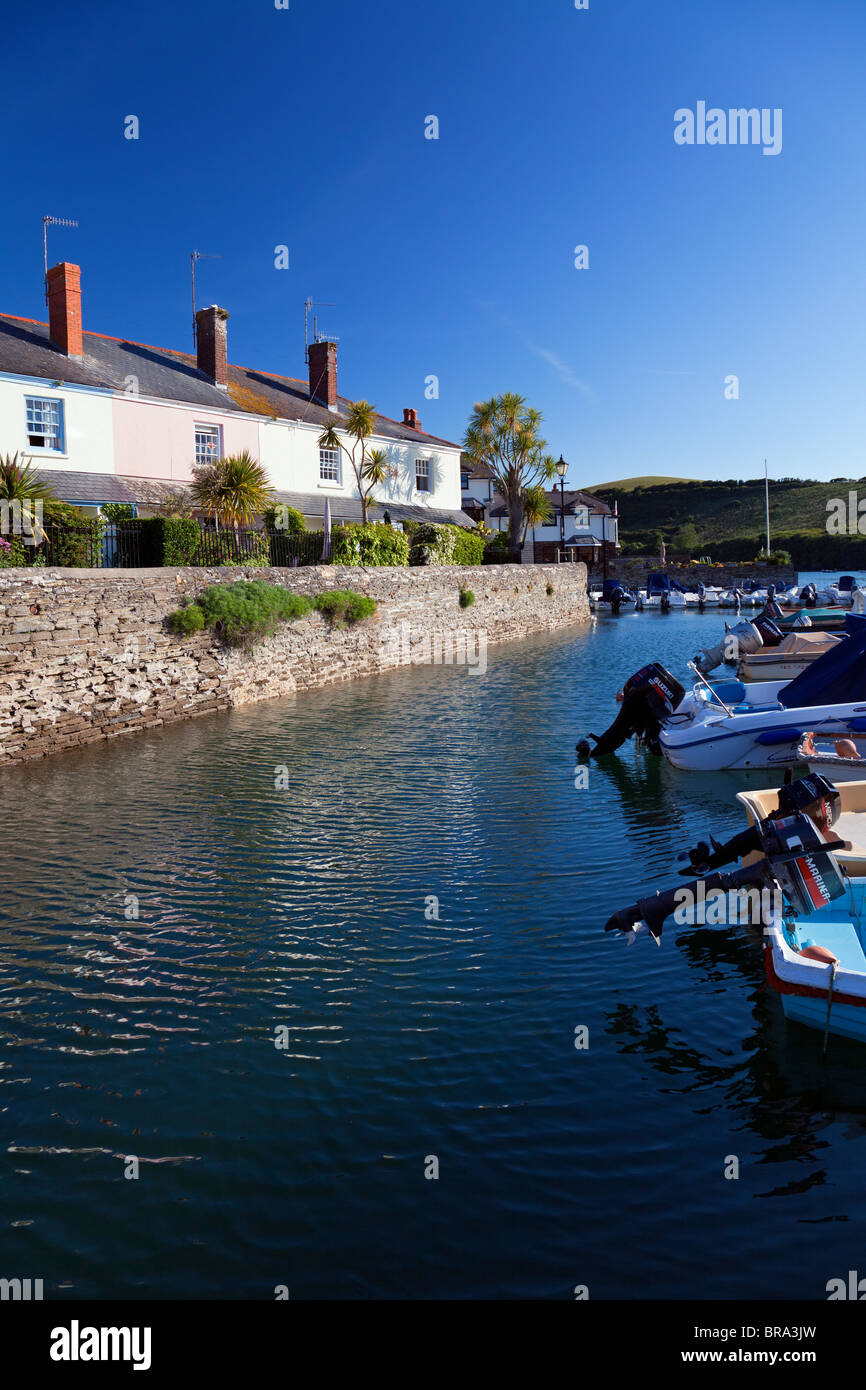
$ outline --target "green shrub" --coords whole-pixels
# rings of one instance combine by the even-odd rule
[[[102,505],[100,509],[102,517],[109,523],[132,519],[134,514],[134,509],[132,504],[119,503],[107,503]]]
[[[21,567],[27,564],[27,549],[32,551],[33,547],[25,547],[22,537],[13,535],[8,537],[0,537],[0,568]]]
[[[409,557],[409,565],[416,566],[435,564],[480,565],[483,561],[485,546],[484,538],[475,531],[448,524],[425,523],[417,524],[413,533]]]
[[[315,608],[325,614],[336,626],[343,626],[347,623],[352,624],[372,615],[376,609],[376,600],[349,590],[336,589],[319,594],[314,601]]]
[[[247,646],[259,639],[273,634],[281,621],[297,620],[309,613],[313,605],[309,598],[260,580],[254,580],[212,585],[204,590],[198,602],[206,623],[228,644],[234,646]]]
[[[461,608],[467,608],[474,605],[475,601],[475,595],[473,591],[467,588],[461,588],[459,596],[459,600]]]
[[[339,565],[406,566],[409,560],[409,543],[405,535],[386,525],[360,524],[348,524],[335,527],[332,534],[332,564]]]
[[[187,635],[203,629],[205,625],[205,614],[200,606],[193,604],[172,612],[168,617],[168,623],[170,630],[180,635]]]
[[[193,564],[200,541],[201,532],[198,521],[192,518],[160,516],[141,519],[141,562],[144,567],[183,566]]]
[[[300,535],[306,532],[306,523],[303,515],[300,511],[285,504],[278,504],[266,509],[263,515],[266,531],[271,532],[280,532],[287,535]]]
[[[485,544],[482,564],[505,564],[511,562],[511,558],[507,531],[499,531]]]
[[[547,596],[552,596],[554,592],[554,587],[552,583],[548,582],[546,586],[546,590]]]
[[[89,515],[73,505],[54,499],[46,499],[43,504],[43,525],[47,532],[47,539],[39,549],[48,565],[65,567],[88,568],[99,558],[100,547],[99,543],[103,530],[98,518]],[[34,552],[30,563],[35,563],[37,557]]]

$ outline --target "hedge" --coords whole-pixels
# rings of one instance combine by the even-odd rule
[[[193,564],[200,541],[201,532],[198,520],[178,517],[153,517],[142,519],[140,538],[142,567],[183,566]]]
[[[359,524],[350,523],[333,528],[331,563],[338,565],[404,566],[409,563],[409,544],[406,536],[388,525]]]
[[[480,565],[483,561],[485,546],[485,538],[476,532],[450,524],[421,523],[413,532],[408,561],[411,566],[434,565]]]

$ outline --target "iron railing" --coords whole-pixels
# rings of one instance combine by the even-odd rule
[[[97,569],[134,568],[155,564],[142,520],[124,520],[112,523],[97,519],[79,528],[51,522],[43,526],[44,538],[40,545],[24,547],[25,564],[42,563],[51,566]],[[238,566],[261,567],[297,567],[321,563],[324,537],[320,530],[293,535],[288,532],[256,530],[249,528],[217,528],[201,523],[197,545],[187,564],[198,567]]]

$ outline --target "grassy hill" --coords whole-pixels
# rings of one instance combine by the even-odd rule
[[[602,490],[615,490],[619,493],[650,487],[698,481],[670,476],[661,476],[645,475],[639,477],[617,480],[584,489],[595,496]]]
[[[697,533],[698,545],[690,547],[691,554],[708,553],[715,559],[753,559],[762,543],[765,525],[764,479],[714,481],[658,480],[648,476],[602,485],[590,490],[610,504],[618,503],[621,541],[625,549],[641,550],[651,545],[659,530],[670,548],[681,527],[691,524]],[[839,478],[826,482],[789,478],[770,481],[770,524],[772,549],[785,548],[799,566],[861,564],[866,560],[866,537],[831,536],[827,535],[828,501],[855,491],[866,501],[866,479]]]

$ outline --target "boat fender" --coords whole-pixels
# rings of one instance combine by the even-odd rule
[[[826,948],[819,945],[809,945],[802,949],[799,954],[808,959],[813,960],[827,964],[838,964],[838,959],[833,952]]]

